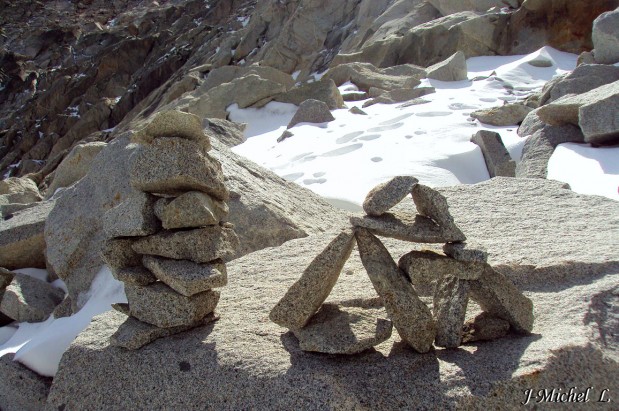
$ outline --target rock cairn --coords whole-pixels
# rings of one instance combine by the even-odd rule
[[[487,253],[483,250],[469,248],[465,242],[466,238],[454,222],[445,197],[410,176],[399,176],[376,187],[369,192],[363,204],[366,216],[351,216],[352,228],[342,232],[316,257],[269,314],[272,321],[291,330],[297,336],[302,350],[338,354],[353,354],[372,347],[388,339],[393,325],[402,339],[420,354],[429,351],[433,345],[450,348],[469,342],[499,338],[511,330],[521,333],[530,333],[533,325],[533,304],[506,277],[493,269],[487,262]],[[323,304],[331,291],[356,242],[366,272],[380,298],[371,304],[366,301],[346,302]],[[397,265],[377,235],[418,243],[443,243],[443,253],[428,251],[413,251],[401,257]],[[433,311],[421,300],[415,288],[426,283],[434,283]],[[391,212],[387,211],[411,194],[418,213]],[[469,298],[477,302],[483,312],[465,325],[465,316]]]
[[[103,256],[116,278],[124,283],[128,304],[116,304],[115,308],[129,316],[111,338],[111,344],[129,349],[137,349],[159,338],[179,333],[210,322],[216,319],[214,311],[221,295],[214,289],[227,285],[226,261],[238,246],[238,239],[231,224],[227,222],[229,193],[225,186],[221,165],[207,153],[211,147],[209,137],[204,133],[198,116],[177,111],[168,111],[157,115],[145,128],[132,136],[132,141],[139,145],[132,159],[130,171],[130,182],[135,191],[120,204],[106,212],[103,219],[104,230],[110,238],[104,245]]]

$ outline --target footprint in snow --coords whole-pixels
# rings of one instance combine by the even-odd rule
[[[324,157],[332,157],[339,156],[355,151],[359,149],[363,146],[363,143],[357,143],[351,145],[342,147],[322,154],[321,156]]]
[[[300,173],[294,173],[283,175],[282,178],[289,181],[294,181],[303,176],[305,174],[302,172],[298,172]]]
[[[403,123],[396,123],[390,125],[382,126],[371,128],[366,131],[370,132],[379,132],[397,129],[403,125]]]
[[[307,153],[303,153],[296,156],[292,157],[290,161],[296,161],[301,159],[314,153],[312,152],[305,152]]]
[[[495,98],[483,98],[483,97],[479,99],[480,101],[485,102],[495,102],[498,100]]]
[[[427,134],[427,132],[422,130],[418,130],[413,133],[416,135],[422,135]]]
[[[396,123],[413,115],[413,113],[407,113],[409,114],[404,114],[396,117],[389,120],[384,121],[379,123],[379,125],[390,125]]]
[[[305,185],[318,184],[322,184],[326,182],[328,180],[324,178],[315,178],[313,179],[304,179],[303,182]]]
[[[430,112],[423,112],[415,113],[416,116],[423,117],[433,117],[448,116],[454,113],[450,112],[438,111],[432,111]]]
[[[336,139],[336,143],[338,144],[342,144],[347,143],[351,141],[355,138],[363,134],[365,132],[361,131],[357,131],[355,132],[349,133],[342,136]]]
[[[379,134],[369,134],[360,137],[355,140],[356,141],[360,141],[358,140],[365,141],[370,141],[376,139],[377,139],[382,136]]]
[[[453,103],[449,105],[448,108],[452,110],[459,110],[476,109],[480,107],[477,105],[473,105],[461,103]]]
[[[315,172],[317,173],[313,173],[313,177],[317,177],[316,178],[324,176],[327,173],[325,172]]]
[[[380,157],[372,157],[371,160],[373,162],[380,162],[384,160]]]

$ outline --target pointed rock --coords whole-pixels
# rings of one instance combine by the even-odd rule
[[[122,323],[118,329],[110,338],[110,344],[130,350],[136,350],[158,339],[174,335],[217,320],[218,318],[214,313],[210,313],[204,318],[198,321],[194,324],[178,326],[166,328],[160,328],[151,324],[143,322],[133,317],[128,317],[126,321]]]
[[[371,348],[386,340],[391,336],[392,328],[392,322],[388,319],[384,308],[376,307],[345,306],[337,303],[324,303],[319,311],[313,316],[305,327],[293,331],[299,342],[300,348],[305,351],[318,352],[330,354],[356,354]]]
[[[147,254],[182,260],[190,260],[200,263],[204,263],[219,259],[225,260],[233,255],[235,250],[239,245],[238,239],[233,229],[217,225],[192,230],[174,231],[165,231],[146,237],[141,238],[135,241],[132,246],[133,250],[140,254]]]
[[[357,216],[351,216],[350,221],[353,226],[365,228],[377,235],[394,238],[405,241],[421,243],[443,243],[451,241],[461,241],[464,236],[460,234],[456,234],[447,231],[442,227],[437,224],[430,218],[419,215],[414,215],[397,211],[393,213],[385,213],[378,217],[368,216],[359,217]]]
[[[449,240],[444,242],[464,241],[466,238],[456,225],[449,211],[449,207],[444,196],[437,191],[431,188],[421,184],[416,184],[412,191],[412,194],[415,205],[419,214],[430,218],[440,225],[448,234]]]
[[[139,286],[126,284],[125,289],[131,315],[141,321],[149,323],[161,328],[192,325],[214,310],[219,300],[219,292],[211,290],[188,297],[181,295],[163,283],[159,282],[146,286]]]
[[[366,229],[357,228],[355,234],[362,262],[378,294],[381,298],[394,325],[402,339],[417,351],[423,353],[429,351],[436,336],[436,328],[429,308],[421,301],[404,273],[398,268],[388,251],[380,241]]]
[[[193,141],[180,138],[166,137],[156,139],[150,144],[140,146],[136,153],[130,168],[130,182],[133,187],[138,190],[151,193],[175,195],[188,191],[201,191],[211,195],[220,200],[227,200],[230,194],[224,185],[224,179],[220,163],[208,155],[201,145]]]
[[[218,224],[221,221],[225,220],[229,211],[228,207],[224,202],[216,200],[204,193],[197,191],[189,191],[172,200],[165,198],[158,200],[155,209],[155,213],[162,223],[164,229],[188,228],[192,228]]]
[[[401,201],[410,194],[413,188],[418,182],[417,178],[410,176],[397,176],[386,182],[379,184],[368,193],[363,203],[363,209],[368,215],[375,216],[380,216]]]
[[[508,321],[494,316],[486,312],[482,312],[473,319],[465,323],[463,329],[462,343],[468,343],[477,341],[492,340],[501,338],[509,332],[510,325]]]
[[[453,276],[445,275],[438,281],[435,292],[433,302],[433,307],[434,319],[437,326],[435,344],[440,347],[453,348],[460,346],[462,336],[462,332],[468,301],[469,282],[465,280],[461,280]]]
[[[105,212],[102,219],[104,231],[108,237],[119,237],[142,236],[153,234],[161,229],[161,225],[159,221],[156,217],[153,210],[155,201],[157,201],[157,197],[146,193],[134,191],[130,196],[121,203]]]
[[[64,292],[60,289],[52,286],[46,282],[37,279],[17,272],[9,285],[5,290],[0,305],[0,312],[13,319],[19,322],[41,322],[46,320],[51,314],[56,306],[61,303],[64,297]]]
[[[470,292],[470,297],[478,303],[482,309],[492,315],[508,321],[515,330],[522,333],[531,333],[533,326],[534,318],[532,301],[528,298],[505,276],[486,264],[486,268],[478,280],[471,281]]]
[[[326,103],[313,99],[309,99],[302,102],[299,106],[299,108],[289,123],[287,127],[289,129],[300,123],[326,123],[335,120]]]
[[[458,51],[444,61],[437,63],[427,68],[427,78],[443,81],[459,81],[468,79],[468,74],[465,54],[461,51]]]
[[[144,256],[143,261],[144,266],[154,274],[157,278],[176,291],[185,296],[189,296],[215,288],[222,287],[227,284],[227,274],[225,264],[220,259],[207,264],[199,264],[192,261],[167,259],[151,256]]]
[[[318,310],[328,296],[336,282],[342,269],[350,254],[354,245],[354,236],[351,230],[347,230],[339,234],[310,264],[305,270],[298,281],[293,284],[282,298],[270,312],[269,318],[278,325],[291,329],[298,329],[306,325],[310,319]]]
[[[357,106],[353,106],[353,107],[349,109],[349,112],[353,114],[362,115],[367,115],[367,113],[358,107]]]

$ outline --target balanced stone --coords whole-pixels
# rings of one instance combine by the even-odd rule
[[[449,238],[446,242],[464,241],[466,238],[456,225],[449,211],[449,207],[444,196],[435,190],[422,184],[416,184],[412,191],[413,199],[419,214],[430,218],[440,225],[448,234]]]
[[[465,323],[462,332],[462,343],[468,343],[478,341],[498,339],[508,334],[510,326],[508,321],[492,315],[486,312],[482,312],[473,319]]]
[[[140,146],[136,153],[130,169],[130,182],[133,187],[141,191],[160,194],[175,195],[188,191],[201,191],[211,195],[220,200],[228,200],[229,193],[224,184],[224,179],[220,163],[208,155],[201,146],[196,142],[180,138],[165,137],[156,139],[150,144]]]
[[[152,234],[160,230],[161,224],[154,214],[153,207],[157,197],[143,192],[134,191],[127,199],[113,208],[105,212],[102,219],[104,232],[110,237],[120,237],[143,236]]]
[[[421,251],[412,251],[402,256],[398,262],[398,266],[406,273],[407,273],[413,284],[418,284],[434,282],[444,276],[451,276],[460,279],[470,280],[479,278],[485,267],[482,263],[460,261],[428,250]]]
[[[210,313],[204,318],[191,325],[186,325],[164,328],[160,328],[151,324],[141,321],[133,317],[129,316],[126,321],[122,323],[118,329],[110,338],[110,344],[130,350],[136,350],[158,339],[184,332],[196,327],[208,324],[218,319],[214,313]]]
[[[175,231],[162,231],[156,234],[138,239],[133,243],[132,247],[135,252],[142,254],[156,255],[168,258],[191,260],[200,263],[209,262],[220,258],[225,260],[233,255],[235,250],[239,245],[238,238],[233,229],[216,225],[191,230]]]
[[[14,278],[4,292],[0,306],[0,312],[13,319],[19,322],[38,322],[45,321],[51,314],[56,306],[61,303],[64,297],[64,293],[61,289],[54,287],[46,282],[20,273],[15,273]]]
[[[384,308],[374,307],[345,306],[335,303],[325,303],[304,328],[293,331],[299,341],[300,348],[305,351],[319,352],[330,354],[357,354],[385,341],[391,336],[392,328],[392,322],[388,319]]]
[[[476,262],[483,263],[487,262],[488,254],[486,250],[482,247],[478,246],[470,246],[465,242],[457,242],[453,243],[447,243],[443,246],[443,250],[445,254],[459,261],[466,262]]]
[[[189,191],[172,200],[165,198],[158,200],[155,209],[155,213],[162,223],[164,229],[187,228],[199,227],[218,224],[221,221],[225,220],[229,211],[228,207],[224,202],[216,200],[204,193],[197,191]]]
[[[436,223],[430,218],[419,215],[415,215],[398,211],[393,213],[385,213],[379,217],[371,216],[351,216],[350,221],[353,226],[365,228],[378,235],[394,238],[405,241],[424,243],[443,243],[453,241],[461,241],[465,238],[461,233],[459,234],[448,231]]]
[[[104,261],[111,269],[113,273],[121,268],[132,267],[141,265],[141,255],[132,250],[132,245],[135,239],[127,238],[113,238],[105,241],[103,245],[102,254]]]
[[[270,312],[269,319],[279,325],[294,330],[303,327],[318,310],[328,296],[336,282],[342,269],[350,254],[354,245],[354,236],[351,230],[341,232],[334,240],[333,239],[320,254],[316,256],[297,281],[289,288],[287,292]]]
[[[470,288],[470,297],[478,303],[482,309],[492,315],[508,321],[515,330],[522,333],[528,333],[532,331],[534,319],[532,301],[521,293],[519,289],[505,276],[486,264],[486,268],[478,280],[471,281]]]
[[[362,262],[372,283],[378,294],[382,299],[388,314],[402,339],[417,351],[423,353],[428,351],[431,347],[436,335],[436,327],[429,309],[419,298],[405,274],[398,268],[385,246],[371,233],[367,229],[357,228],[355,234]]]
[[[132,136],[132,141],[140,143],[144,143],[151,144],[154,138],[165,137],[178,137],[194,141],[200,144],[203,150],[207,151],[211,149],[210,142],[203,130],[200,118],[194,114],[182,112],[177,110],[171,110],[158,113],[150,123],[143,129],[139,131]]]
[[[433,301],[434,318],[436,325],[436,337],[435,342],[437,346],[449,348],[454,348],[460,345],[468,300],[469,282],[449,275],[444,275],[438,282],[436,288]]]
[[[138,285],[143,286],[151,284],[157,281],[157,277],[154,276],[151,271],[141,266],[135,266],[133,267],[127,267],[112,271],[113,275],[116,279],[125,283],[125,284]]]
[[[146,286],[139,286],[126,284],[125,289],[131,315],[141,321],[149,323],[161,328],[192,325],[214,310],[219,300],[219,292],[211,290],[188,297],[181,295],[163,283],[159,282]]]
[[[366,213],[373,216],[380,216],[410,194],[413,188],[418,182],[417,178],[410,176],[396,176],[390,180],[375,187],[368,193],[363,203],[363,208]]]
[[[227,274],[225,264],[220,260],[216,260],[210,263],[204,264],[199,264],[192,261],[167,259],[153,256],[144,256],[143,261],[144,266],[154,274],[157,278],[176,291],[185,296],[189,296],[215,288],[222,287],[227,284]]]

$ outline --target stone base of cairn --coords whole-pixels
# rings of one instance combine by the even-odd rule
[[[109,238],[105,244],[102,253],[115,278],[124,282],[128,304],[117,304],[113,307],[126,314],[128,318],[111,338],[111,344],[128,349],[137,349],[159,338],[179,333],[210,322],[218,318],[214,313],[220,294],[215,289],[227,285],[225,260],[231,257],[238,245],[238,239],[231,224],[227,222],[229,193],[224,184],[224,177],[219,162],[209,156],[210,142],[197,116],[177,111],[169,111],[157,115],[145,128],[132,136],[132,142],[140,145],[131,159],[130,182],[135,191],[118,205],[105,213],[103,221],[104,229]]]
[[[289,329],[296,335],[303,350],[335,354],[355,354],[389,339],[393,325],[402,339],[415,350],[421,353],[427,352],[434,346],[452,348],[468,342],[500,338],[511,330],[518,333],[530,333],[533,326],[533,304],[503,275],[494,270],[487,262],[487,253],[483,250],[467,248],[465,235],[458,228],[449,212],[446,199],[439,192],[420,184],[413,176],[399,176],[372,189],[362,204],[366,215],[362,217],[351,217],[352,228],[341,233],[316,257],[270,313],[270,320]],[[379,297],[377,300],[351,303],[325,303],[356,243],[366,271]],[[401,257],[397,265],[376,235],[417,243],[443,243],[444,254],[427,251],[413,251]],[[430,280],[434,283],[433,311],[419,298],[414,285]],[[390,213],[386,212],[411,193],[417,214]],[[484,312],[465,325],[465,316],[469,297],[477,302]]]

